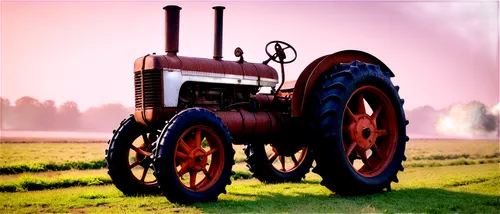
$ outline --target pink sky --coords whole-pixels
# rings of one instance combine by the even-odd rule
[[[127,106],[133,106],[134,99],[132,67],[135,59],[148,53],[164,53],[164,12],[161,8],[168,4],[176,4],[182,7],[181,16],[179,55],[211,58],[213,51],[213,5],[227,6],[224,12],[224,32],[223,55],[225,60],[235,60],[233,49],[240,46],[244,51],[245,61],[260,62],[266,59],[263,45],[272,40],[283,40],[293,45],[299,53],[296,62],[286,65],[287,80],[296,79],[304,67],[318,57],[345,49],[357,49],[371,53],[386,63],[396,75],[393,81],[401,86],[401,95],[406,101],[405,108],[411,109],[428,104],[436,108],[444,108],[455,102],[466,102],[477,100],[489,106],[498,103],[499,95],[498,44],[498,2],[291,2],[138,2],[89,1],[69,2],[1,1],[1,96],[14,100],[27,95],[43,100],[52,99],[58,104],[71,100],[77,102],[82,109],[107,103],[119,102]],[[278,70],[278,64],[271,64]]]

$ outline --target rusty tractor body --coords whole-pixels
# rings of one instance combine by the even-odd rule
[[[396,174],[403,169],[405,144],[408,139],[406,132],[407,121],[402,107],[403,101],[398,94],[399,87],[393,85],[390,79],[395,74],[376,57],[362,51],[348,50],[320,57],[307,66],[296,81],[284,83],[285,76],[284,64],[293,62],[297,56],[296,50],[290,45],[281,41],[272,41],[264,48],[269,58],[261,63],[245,62],[242,48],[236,48],[234,53],[238,61],[222,61],[222,27],[224,7],[213,7],[215,12],[214,55],[212,59],[178,56],[179,46],[179,19],[181,7],[176,6],[165,6],[166,17],[166,55],[150,54],[139,58],[134,62],[135,113],[121,123],[110,141],[106,154],[109,173],[115,185],[126,195],[163,193],[171,202],[188,203],[217,200],[218,195],[225,192],[225,186],[231,183],[232,167],[235,163],[233,144],[245,145],[246,162],[254,177],[265,183],[300,182],[317,161],[313,171],[323,178],[322,185],[340,194],[355,195],[377,192],[390,188],[391,182],[397,182]],[[281,82],[277,70],[267,65],[271,60],[281,65]],[[271,93],[258,93],[261,87],[272,87]],[[270,46],[274,53],[269,52]]]

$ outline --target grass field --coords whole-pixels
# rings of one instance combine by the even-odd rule
[[[105,169],[91,170],[74,170],[0,175],[0,188],[20,188],[12,192],[0,192],[0,213],[60,212],[84,213],[107,212],[130,213],[158,212],[227,213],[284,213],[322,213],[326,212],[371,213],[500,213],[500,179],[499,144],[495,141],[409,141],[406,152],[408,158],[405,171],[399,174],[399,183],[393,184],[392,191],[361,197],[342,197],[337,195],[319,184],[321,178],[316,174],[310,172],[302,183],[264,184],[255,179],[235,180],[227,189],[228,194],[222,194],[216,203],[199,203],[188,206],[171,204],[164,196],[126,197],[111,184]],[[88,143],[25,143],[0,143],[0,151],[1,155],[0,166],[12,166],[25,164],[62,163],[69,161],[84,161],[103,160],[106,142]],[[244,162],[245,157],[241,146],[235,146],[237,163],[232,170],[249,174]],[[44,186],[51,190],[31,191]]]

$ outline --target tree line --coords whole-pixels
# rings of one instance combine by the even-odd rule
[[[58,131],[85,131],[108,132],[114,129],[118,128],[120,122],[134,112],[134,107],[126,107],[118,103],[106,104],[96,107],[92,107],[82,112],[78,107],[78,104],[72,101],[68,101],[57,107],[53,100],[40,101],[28,96],[17,99],[13,104],[7,99],[1,98],[1,111],[0,118],[2,130]],[[429,106],[420,107],[411,111],[406,110],[407,117],[410,121],[408,128],[408,132],[415,134],[437,135],[450,134],[468,134],[474,136],[495,136],[500,137],[500,103],[489,107],[478,101],[473,101],[466,104],[453,104],[448,109],[436,110]]]
[[[68,101],[57,107],[53,100],[40,101],[34,98],[28,96],[24,96],[12,103],[7,99],[1,97],[0,126],[0,130],[14,130],[37,131],[87,131],[106,132],[117,128],[122,120],[134,112],[134,107],[126,107],[119,103],[105,104],[98,107],[92,107],[82,112],[79,108],[77,103],[72,101]]]

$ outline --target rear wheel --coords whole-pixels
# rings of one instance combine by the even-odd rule
[[[319,174],[324,179],[321,183],[331,190],[343,195],[355,195],[378,192],[386,188],[390,189],[391,182],[398,182],[397,175],[398,171],[403,170],[402,161],[406,160],[404,154],[406,141],[410,138],[406,137],[406,127],[407,123],[402,106],[404,100],[400,99],[397,91],[398,87],[393,85],[390,79],[389,73],[383,73],[378,66],[355,61],[349,64],[342,64],[336,67],[320,81],[316,92],[317,98],[314,102],[314,125],[319,137],[316,151],[316,161],[317,165],[313,171]]]
[[[109,145],[106,151],[106,159],[108,167],[108,173],[116,187],[122,191],[126,195],[149,194],[156,194],[160,192],[156,179],[151,168],[152,160],[150,156],[152,155],[153,143],[158,137],[159,133],[157,130],[149,130],[136,122],[132,114],[129,118],[123,121],[117,131],[114,131],[113,137],[108,143]]]
[[[262,182],[267,183],[296,182],[301,181],[309,171],[314,160],[312,154],[312,149],[305,147],[290,149],[292,148],[282,148],[274,146],[271,144],[265,144],[257,142],[252,142],[244,148],[247,157],[246,162],[249,169],[253,174],[253,176]]]
[[[232,166],[234,165],[234,152],[229,132],[222,122],[213,112],[200,108],[191,108],[181,112],[172,119],[162,131],[158,145],[156,159],[154,163],[156,176],[163,192],[169,201],[180,203],[191,203],[205,201],[215,201],[220,193],[226,193],[225,186],[231,183],[230,179]]]

